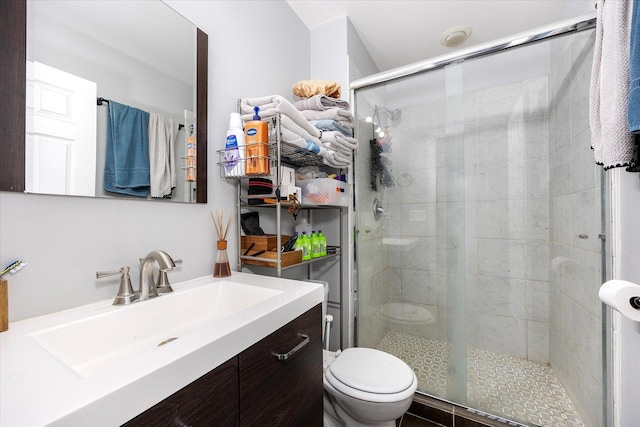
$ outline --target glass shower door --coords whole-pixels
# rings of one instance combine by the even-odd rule
[[[368,139],[370,144],[361,144],[357,154],[356,182],[358,307],[357,322],[357,342],[359,346],[380,348],[408,361],[419,377],[419,391],[462,403],[466,403],[466,339],[466,274],[464,130],[462,69],[459,64],[422,76],[420,84],[431,88],[430,96],[412,99],[411,89],[415,78],[404,80],[357,92],[356,101],[360,122],[357,130],[361,141]],[[383,212],[376,216],[373,205],[382,207]],[[395,102],[401,102],[400,115],[394,107]]]
[[[419,377],[418,391],[513,420],[537,425],[598,427],[604,423],[602,306],[596,294],[602,280],[602,196],[601,169],[593,163],[588,118],[590,67],[593,50],[593,30],[542,42],[357,90],[355,100],[361,146],[356,158],[357,298],[357,345],[382,349],[403,359]],[[384,211],[376,221],[372,212],[375,198]]]

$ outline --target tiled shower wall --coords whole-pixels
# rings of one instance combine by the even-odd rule
[[[388,235],[416,240],[408,246],[389,246],[389,300],[423,306],[437,319],[434,323],[390,322],[390,329],[432,339],[451,340],[453,315],[459,316],[466,297],[467,342],[469,346],[542,362],[548,362],[548,187],[547,77],[466,93],[461,101],[449,99],[403,109],[402,118],[391,130],[395,144],[391,156],[398,185],[385,191],[384,199],[391,216],[383,222]],[[459,280],[459,263],[466,259],[466,294],[461,298],[455,294],[454,288]],[[460,116],[460,123],[451,123],[448,113]],[[451,110],[458,105],[462,110]]]
[[[588,119],[589,103],[588,99],[594,35],[591,31],[566,40],[560,39],[552,44],[553,69],[549,93],[552,99],[549,128],[550,132],[550,254],[551,263],[550,284],[550,362],[587,426],[602,426],[602,399],[603,395],[602,362],[602,306],[598,298],[598,289],[602,282],[602,248],[599,236],[602,232],[601,199],[601,168],[594,164],[590,141],[591,136]]]

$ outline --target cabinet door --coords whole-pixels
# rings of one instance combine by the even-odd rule
[[[237,357],[233,357],[222,365],[211,371],[123,425],[129,427],[158,427],[165,426],[170,427],[187,426],[191,427],[232,426],[238,426],[239,421],[238,410],[238,379],[237,372],[238,366]]]
[[[323,385],[321,328],[321,304],[320,304],[246,350],[239,355],[240,399],[240,422],[243,427],[252,426],[322,426]],[[309,337],[309,342],[285,360],[278,360],[276,354],[285,354],[305,341],[303,335]]]

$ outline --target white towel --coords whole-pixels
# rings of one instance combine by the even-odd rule
[[[590,124],[592,136],[591,145],[593,149],[596,163],[603,165],[605,169],[629,165],[633,154],[633,135],[628,131],[627,109],[629,86],[629,61],[631,14],[632,2],[620,0],[597,0],[597,14],[596,35],[590,92]]]
[[[306,130],[309,134],[313,134],[318,130],[314,126],[305,119],[301,112],[296,109],[293,104],[281,96],[276,95],[259,98],[246,98],[241,100],[241,111],[243,120],[248,121],[253,119],[254,112],[253,108],[256,106],[260,107],[259,115],[262,119],[272,117],[279,113],[288,117],[299,126]]]
[[[325,110],[321,111],[313,110],[302,110],[300,111],[303,117],[308,120],[318,120],[329,119],[338,121],[342,125],[352,130],[355,122],[355,119],[351,112],[349,111],[338,108],[332,108]]]
[[[312,110],[321,111],[333,108],[339,108],[345,110],[350,110],[350,105],[348,101],[332,98],[322,94],[318,94],[308,98],[303,99],[296,101],[293,105],[299,110]]]
[[[154,113],[150,113],[149,120],[149,152],[150,174],[150,195],[157,198],[171,195],[171,189],[177,186],[177,181],[175,163],[175,146],[179,129],[179,124],[175,121]]]
[[[298,147],[303,148],[321,155],[327,164],[334,167],[343,168],[348,166],[351,162],[351,153],[358,145],[358,139],[347,137],[336,131],[323,132],[314,126],[304,117],[303,112],[296,109],[289,101],[278,95],[259,98],[247,98],[241,100],[241,107],[242,119],[246,121],[252,120],[255,106],[260,107],[259,114],[261,118],[268,118],[280,113],[283,140],[293,144]],[[347,115],[341,117],[353,117],[350,112],[333,108],[320,113],[329,113],[337,115],[333,110],[339,110]],[[341,153],[336,157],[337,152]],[[327,150],[318,150],[322,148]]]

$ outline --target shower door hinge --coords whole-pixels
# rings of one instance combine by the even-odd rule
[[[599,239],[604,241],[605,239],[606,241],[606,235],[603,233],[599,234],[598,233],[598,237]]]

